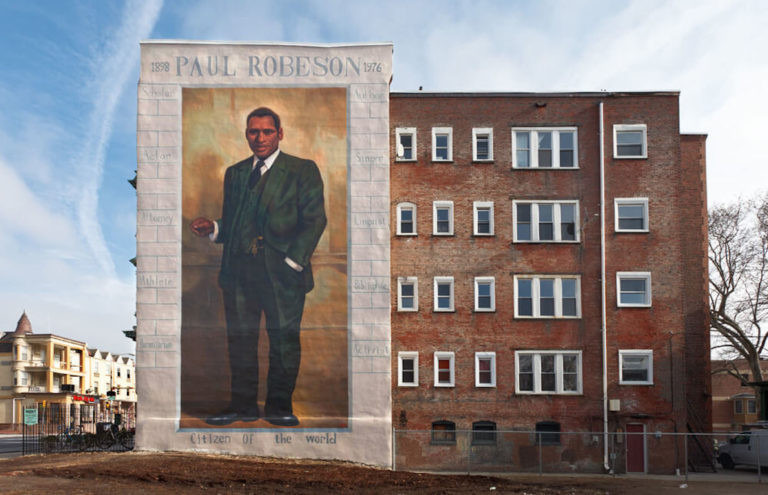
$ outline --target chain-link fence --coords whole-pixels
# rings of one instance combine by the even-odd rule
[[[395,469],[441,472],[506,472],[540,474],[551,473],[621,473],[675,474],[687,477],[690,472],[715,472],[732,469],[741,463],[754,468],[760,481],[768,463],[768,454],[754,466],[747,457],[734,460],[723,457],[721,465],[718,456],[744,443],[744,433],[684,433],[646,432],[641,425],[637,428],[628,427],[626,431],[613,432],[605,435],[601,432],[474,430],[435,429],[431,430],[393,430],[393,463]],[[768,444],[758,451],[768,452]],[[764,442],[768,442],[768,436],[763,436]]]

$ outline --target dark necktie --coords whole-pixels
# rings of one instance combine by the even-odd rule
[[[262,170],[266,165],[263,160],[259,159],[256,165],[252,170],[249,177],[248,186],[251,190],[258,182],[262,174]]]

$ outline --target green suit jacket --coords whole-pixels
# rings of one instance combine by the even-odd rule
[[[327,221],[324,206],[323,182],[318,167],[313,161],[291,156],[281,151],[264,177],[263,189],[257,205],[251,209],[256,214],[249,218],[235,218],[237,209],[248,194],[248,180],[253,166],[253,156],[229,167],[225,173],[222,218],[218,220],[219,230],[216,241],[224,244],[219,282],[223,290],[231,287],[234,280],[233,274],[241,268],[233,259],[238,247],[232,240],[238,229],[249,229],[249,222],[259,222],[265,245],[266,266],[278,300],[290,286],[296,286],[296,277],[305,293],[313,289],[314,283],[310,259],[325,228]],[[286,256],[303,267],[302,272],[297,272],[284,261]]]

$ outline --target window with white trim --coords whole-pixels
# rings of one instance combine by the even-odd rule
[[[651,306],[651,272],[617,272],[617,299],[618,307],[647,307]]]
[[[564,127],[562,128],[512,128],[512,152],[513,168],[524,169],[574,169],[578,168],[578,162],[577,127]]]
[[[581,394],[582,387],[581,351],[515,351],[516,394]]]
[[[513,204],[514,242],[579,242],[579,201],[548,201],[544,202],[522,201],[515,200]]]
[[[454,311],[454,277],[434,277],[434,311],[439,312],[449,312]]]
[[[580,318],[580,276],[516,275],[514,279],[515,283],[515,318]]]
[[[472,144],[473,156],[473,161],[483,161],[488,162],[493,161],[493,128],[473,128],[472,132],[473,140]]]
[[[404,351],[398,352],[398,386],[407,387],[414,387],[418,386],[418,352]]]
[[[631,385],[649,385],[653,384],[653,350],[619,350],[619,358],[620,384]]]
[[[615,198],[615,232],[648,232],[649,228],[648,198]]]
[[[496,356],[495,352],[475,352],[475,387],[496,387]]]
[[[475,297],[475,312],[491,312],[495,311],[495,277],[475,277],[474,281]]]
[[[453,201],[433,201],[433,235],[453,235],[454,231]]]
[[[473,234],[477,236],[490,236],[494,235],[494,211],[493,202],[483,201],[473,201]]]
[[[413,236],[417,235],[417,208],[415,204],[407,202],[398,204],[396,209],[397,217],[397,235],[404,236]]]
[[[407,312],[418,311],[418,281],[417,277],[398,277],[398,311]]]
[[[407,127],[405,128],[396,128],[396,161],[416,161],[416,127]]]
[[[454,367],[454,352],[441,352],[439,351],[434,353],[434,387],[453,387],[454,385],[455,372]]]
[[[734,401],[734,413],[737,414],[743,414],[743,403],[742,399],[739,398]]]
[[[613,126],[614,140],[614,158],[619,159],[642,159],[647,158],[647,126],[644,124],[633,124],[629,125],[623,124],[617,124]]]
[[[452,150],[452,133],[453,129],[450,127],[432,127],[432,161],[453,161]]]
[[[755,414],[757,411],[757,407],[756,400],[754,399],[747,399],[747,413],[750,414]]]

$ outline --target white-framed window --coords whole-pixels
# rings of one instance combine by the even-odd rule
[[[648,198],[615,198],[615,232],[649,232],[649,227]]]
[[[454,277],[434,277],[434,311],[439,312],[449,312],[454,311]]]
[[[515,351],[516,394],[582,394],[582,378],[581,351],[556,351]]]
[[[396,128],[396,161],[400,161],[404,162],[417,160],[416,152],[417,148],[416,136],[417,136],[415,127],[404,127],[402,128]]]
[[[617,272],[616,276],[617,282],[617,302],[618,307],[651,307],[651,272]]]
[[[455,374],[454,363],[455,357],[453,352],[444,352],[438,351],[434,353],[434,387],[454,387]]]
[[[418,386],[419,379],[418,376],[418,352],[404,351],[398,352],[398,386],[405,387],[414,387]]]
[[[417,277],[398,277],[398,311],[407,312],[411,312],[418,311],[418,281]]]
[[[619,363],[620,379],[618,383],[628,385],[649,385],[653,384],[653,350],[619,350]]]
[[[580,238],[579,217],[579,201],[544,201],[540,202],[513,200],[514,242],[579,242]]]
[[[580,318],[580,276],[526,275],[515,275],[515,318]]]
[[[433,201],[433,235],[453,235],[454,229],[453,201]]]
[[[453,129],[450,127],[432,127],[432,161],[453,161],[452,150],[452,139]]]
[[[475,312],[491,312],[495,311],[495,277],[475,277],[474,281],[475,297]]]
[[[19,384],[22,386],[28,386],[29,384],[29,374],[28,372],[20,371],[19,374]]]
[[[644,124],[633,124],[629,125],[623,124],[617,124],[613,126],[614,158],[621,159],[643,159],[647,158],[647,126]]]
[[[473,128],[472,133],[472,139],[473,161],[484,162],[489,162],[493,161],[493,128]]]
[[[734,400],[734,413],[737,414],[742,414],[744,413],[743,406],[743,402],[741,398]]]
[[[513,168],[520,169],[578,169],[578,144],[576,127],[556,127],[552,128],[512,128],[512,156]]]
[[[493,202],[485,201],[473,201],[473,234],[477,236],[490,236],[494,235],[494,206]]]
[[[747,413],[750,414],[754,414],[757,412],[756,401],[755,399],[747,399]]]
[[[397,218],[397,235],[402,236],[413,236],[417,235],[417,208],[415,204],[408,202],[398,203],[396,210]]]
[[[496,387],[496,356],[495,352],[475,352],[475,387]]]

